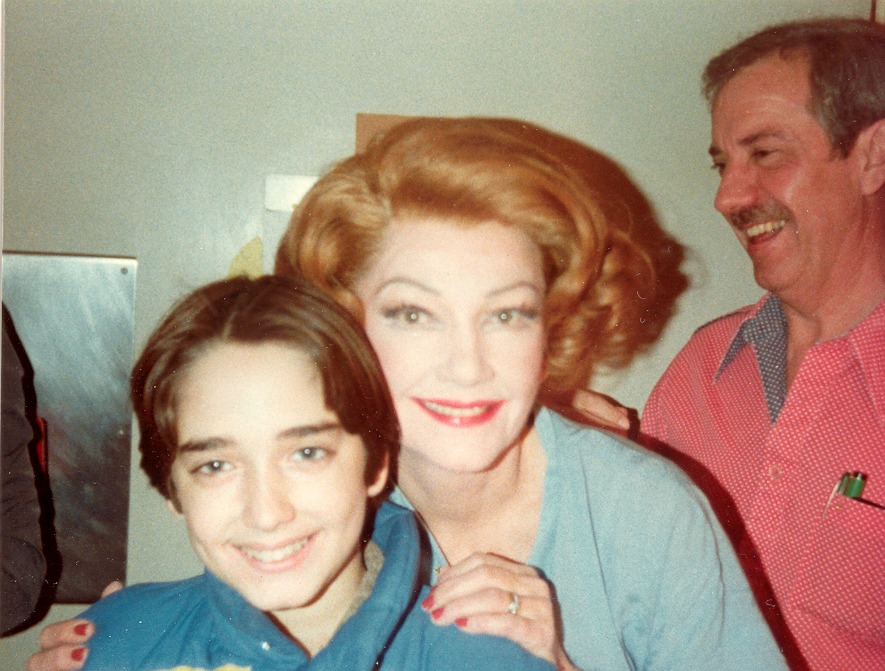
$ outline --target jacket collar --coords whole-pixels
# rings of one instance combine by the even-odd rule
[[[418,580],[419,542],[417,527],[412,513],[385,500],[376,515],[372,539],[385,557],[371,595],[339,629],[327,646],[310,661],[301,649],[274,625],[270,618],[247,602],[234,590],[207,571],[204,576],[209,597],[220,617],[222,628],[234,630],[225,645],[238,647],[250,656],[276,660],[292,669],[338,670],[343,668],[371,669],[389,645],[401,622],[414,604],[419,592]]]

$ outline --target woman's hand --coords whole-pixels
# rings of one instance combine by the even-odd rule
[[[631,410],[620,405],[610,397],[591,390],[580,390],[575,393],[573,400],[573,407],[588,419],[606,428],[612,428],[621,430],[628,433],[631,428]]]
[[[439,625],[453,624],[466,632],[494,635],[508,638],[536,656],[552,662],[561,670],[575,670],[562,647],[557,615],[550,584],[533,568],[489,553],[475,553],[457,564],[441,568],[438,581],[421,606],[429,613],[433,622]]]
[[[85,619],[72,619],[45,626],[40,634],[40,644],[41,650],[30,657],[27,664],[27,671],[77,671],[83,667],[89,650],[85,645],[95,632],[94,624]],[[102,591],[102,598],[122,589],[122,584],[115,580]]]
[[[41,650],[30,657],[27,666],[27,671],[77,671],[84,665],[88,650],[85,644],[95,632],[94,624],[86,620],[78,619],[72,619],[49,625],[42,630],[40,636],[40,644]]]

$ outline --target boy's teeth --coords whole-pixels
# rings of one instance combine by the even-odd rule
[[[778,221],[772,221],[760,223],[749,227],[746,231],[746,235],[751,238],[767,233],[778,231],[784,228],[786,222],[783,219]]]
[[[432,411],[437,413],[455,417],[467,417],[476,416],[485,411],[486,406],[460,407],[447,406],[427,401],[425,403],[426,407]]]
[[[310,539],[309,537],[295,543],[279,548],[271,550],[261,550],[243,547],[242,551],[248,556],[259,561],[267,563],[280,561],[293,555],[303,548]]]

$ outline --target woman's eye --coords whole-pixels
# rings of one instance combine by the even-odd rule
[[[421,308],[407,305],[403,305],[383,311],[383,315],[385,319],[396,324],[409,326],[414,325],[424,325],[430,323],[431,317],[427,311]]]
[[[527,324],[536,320],[539,314],[538,310],[531,308],[510,308],[499,310],[492,313],[492,320],[494,324],[506,326],[522,326]]]

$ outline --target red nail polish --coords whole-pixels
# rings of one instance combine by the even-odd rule
[[[421,604],[423,609],[428,611],[433,608],[434,600],[432,594],[424,599]]]
[[[444,609],[445,608],[441,607],[434,610],[431,612],[431,616],[434,620],[438,619],[442,616],[444,612]]]
[[[75,661],[80,662],[85,658],[86,648],[82,647],[79,647],[74,649],[71,653],[71,658]]]
[[[88,623],[80,623],[74,627],[74,633],[79,636],[86,636],[88,627]]]
[[[458,617],[454,622],[455,626],[461,628],[465,627],[466,626],[468,622],[468,618],[466,617]]]

